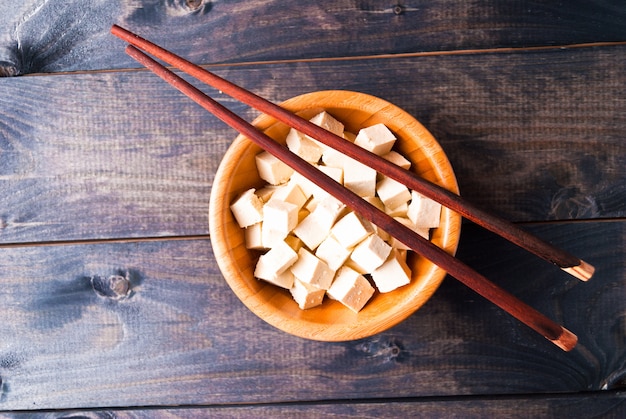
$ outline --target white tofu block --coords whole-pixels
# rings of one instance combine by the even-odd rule
[[[409,284],[411,280],[411,273],[410,269],[404,261],[402,257],[397,255],[394,250],[383,264],[372,272],[371,276],[379,292],[384,293],[392,291],[402,286]]]
[[[300,309],[304,310],[318,306],[322,304],[324,296],[326,292],[325,290],[316,288],[308,284],[302,282],[295,278],[293,286],[290,290],[291,295],[298,305]]]
[[[291,265],[290,270],[298,280],[320,289],[327,290],[330,286],[333,280],[335,273],[326,263],[304,248],[301,248],[298,252],[298,259]]]
[[[401,223],[412,230],[418,234],[422,237],[428,240],[429,238],[429,229],[421,228],[415,226],[412,221],[405,217],[394,217],[395,220]],[[409,247],[394,237],[390,238],[389,243],[394,249],[411,250]]]
[[[272,277],[263,279],[265,281],[272,284],[285,289],[291,289],[293,286],[295,278],[291,271],[288,269]]]
[[[372,168],[357,161],[352,159],[345,160],[343,171],[344,179],[344,186],[363,198],[364,197],[375,196],[376,188],[377,172]]]
[[[381,156],[390,152],[397,138],[392,133],[384,124],[380,123],[369,127],[361,129],[357,135],[354,143],[367,150],[377,155]]]
[[[351,158],[340,152],[335,149],[326,147],[328,148],[325,148],[321,158],[325,166],[331,167],[335,167],[343,169],[348,161],[352,160]]]
[[[266,229],[282,233],[286,236],[290,232],[295,228],[298,223],[298,217],[299,209],[297,205],[279,200],[270,199],[263,207],[263,229]]]
[[[339,137],[343,137],[344,127],[343,123],[342,123],[325,111],[324,111],[311,118],[309,121],[339,136]],[[326,149],[329,147],[324,144],[310,137],[307,137],[314,141],[322,147],[322,149]]]
[[[333,299],[338,301],[353,311],[358,313],[365,305],[376,291],[370,284],[365,277],[352,269],[348,267],[342,267],[337,273],[332,285],[328,291],[328,296]]]
[[[359,243],[353,250],[350,256],[350,259],[359,266],[363,268],[366,273],[370,273],[384,263],[388,257],[392,249],[393,248],[381,238],[374,234],[372,234]]]
[[[323,240],[327,238],[333,225],[337,219],[345,209],[345,205],[338,200],[331,196],[327,196],[318,202],[313,211],[296,226],[293,231],[296,236],[300,238],[309,249],[313,251],[318,247]]]
[[[406,170],[410,168],[411,166],[411,162],[402,155],[399,153],[393,150],[390,151],[390,152],[384,155],[382,155],[383,158],[396,165]]]
[[[296,183],[288,182],[285,184],[283,184],[277,187],[268,202],[274,200],[278,200],[290,203],[296,205],[298,209],[302,208],[308,199],[299,186]]]
[[[293,233],[300,239],[301,239],[305,246],[313,252],[319,245],[329,234],[329,230],[320,226],[320,222],[316,216],[314,211],[306,217],[293,229]]]
[[[246,227],[244,231],[245,237],[246,248],[251,249],[259,250],[267,248],[263,245],[262,236],[262,222],[260,222],[247,227]]]
[[[288,244],[283,241],[275,244],[268,252],[260,256],[258,261],[255,267],[254,276],[260,279],[271,281],[290,267],[298,260],[298,255]]]
[[[291,128],[286,138],[286,144],[290,151],[291,151],[306,161],[312,163],[317,163],[321,158],[323,149],[318,142],[312,140],[303,134],[293,128]]]
[[[339,167],[335,167],[327,166],[319,165],[321,166],[317,166],[320,171],[334,180],[338,183],[343,184],[343,169]]]
[[[317,186],[317,185],[304,176],[298,172],[294,172],[290,178],[289,183],[292,183],[298,186],[308,200],[316,192],[322,189]]]
[[[258,173],[261,178],[272,185],[276,185],[284,183],[288,181],[294,172],[292,168],[287,165],[268,152],[264,151],[255,156],[256,164]]]
[[[263,203],[259,197],[255,193],[255,189],[251,188],[244,192],[235,199],[230,206],[231,211],[239,226],[243,228],[247,227],[262,221],[263,219]]]
[[[360,218],[353,211],[349,212],[335,223],[331,230],[331,233],[336,240],[344,247],[349,249],[352,248],[368,236],[373,233],[373,227],[369,222]]]
[[[345,204],[330,195],[320,200],[313,211],[316,215],[321,227],[325,229],[329,232],[336,220],[342,215],[346,208]]]
[[[407,211],[407,216],[417,228],[439,228],[441,211],[441,204],[433,200],[426,197],[415,191],[411,191],[412,198]]]
[[[406,205],[412,198],[411,191],[403,184],[387,176],[383,176],[381,180],[377,183],[376,190],[379,197],[385,206],[386,208],[395,209],[402,205]]]
[[[346,261],[350,257],[351,250],[345,248],[331,235],[330,235],[323,240],[317,248],[315,255],[322,260],[327,263],[330,269],[337,271]]]
[[[287,232],[281,231],[272,230],[269,226],[269,224],[261,223],[261,242],[263,247],[268,249],[273,247],[277,244],[285,240],[288,234]]]

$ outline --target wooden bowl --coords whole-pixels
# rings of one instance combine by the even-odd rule
[[[211,240],[216,260],[227,282],[237,296],[251,311],[270,324],[288,333],[305,338],[322,341],[344,341],[362,338],[381,332],[399,323],[420,308],[432,295],[445,277],[446,273],[422,257],[412,255],[408,261],[414,275],[410,284],[389,293],[376,293],[359,313],[353,312],[336,301],[325,298],[323,305],[307,310],[300,310],[288,291],[254,278],[253,271],[259,252],[246,250],[243,231],[235,222],[229,207],[236,195],[252,187],[258,188],[264,185],[257,174],[254,157],[262,150],[245,137],[238,136],[228,150],[217,171],[211,195],[209,216]],[[284,102],[281,106],[308,119],[324,109],[346,126],[346,130],[355,133],[361,128],[382,122],[397,136],[396,149],[412,162],[412,171],[458,194],[458,186],[452,168],[445,154],[433,136],[416,120],[403,110],[377,97],[350,91],[320,91],[295,97]],[[455,253],[459,238],[461,217],[444,207],[440,227],[432,231],[432,242],[451,254]],[[284,143],[289,127],[263,114],[252,123],[271,137]]]

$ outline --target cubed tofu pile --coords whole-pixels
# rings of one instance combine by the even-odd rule
[[[302,310],[321,305],[325,296],[338,301],[354,312],[359,312],[376,292],[387,293],[410,283],[411,272],[405,260],[408,247],[351,211],[344,204],[267,152],[262,152],[256,156],[256,164],[259,175],[268,184],[262,188],[245,190],[232,202],[230,208],[239,226],[245,229],[246,248],[262,251],[253,273],[255,277],[288,290]],[[287,148],[332,178],[427,239],[431,229],[439,226],[441,206],[398,182],[380,174],[371,168],[291,128],[286,139]],[[312,122],[406,169],[410,168],[410,161],[392,149],[396,140],[392,132],[382,123],[362,129],[355,135],[344,130],[344,125],[325,111],[311,118]]]

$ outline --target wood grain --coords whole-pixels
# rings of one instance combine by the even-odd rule
[[[460,184],[462,196],[513,221],[608,218],[623,217],[626,213],[626,146],[625,77],[620,68],[626,46],[517,54],[496,54],[268,65],[223,69],[217,73],[277,103],[307,91],[338,88],[360,91],[384,98],[412,114],[434,134],[450,158]],[[0,80],[0,191],[4,196],[0,210],[0,239],[3,243],[61,240],[192,235],[207,234],[208,201],[213,173],[235,133],[153,75],[142,71],[5,78]],[[250,121],[257,114],[217,94],[221,102]]]
[[[34,73],[137,67],[122,51],[122,44],[109,35],[108,30],[116,22],[198,63],[241,62],[350,56],[507,47],[518,47],[626,40],[626,12],[623,7],[601,0],[591,1],[573,0],[559,6],[539,1],[506,2],[492,1],[469,1],[452,6],[445,0],[422,2],[408,1],[383,3],[369,0],[351,0],[284,3],[280,1],[205,1],[167,0],[106,1],[52,0],[45,1],[27,0],[19,4],[7,3],[0,7],[0,27],[5,28],[0,36],[0,74],[8,75]]]
[[[200,417],[223,418],[256,418],[260,417],[287,418],[330,417],[353,418],[399,417],[428,418],[439,417],[468,419],[489,417],[512,418],[522,415],[535,418],[572,417],[587,417],[622,418],[626,412],[626,395],[622,392],[599,392],[574,395],[522,396],[512,397],[432,398],[405,400],[380,400],[368,402],[330,402],[326,403],[251,405],[233,406],[179,407],[139,409],[78,410],[50,412],[8,412],[3,417],[19,419],[25,417],[36,419],[69,418],[75,417],[132,419],[149,418],[195,418]]]
[[[528,226],[532,231],[560,245],[576,243],[574,251],[584,251],[599,269],[594,280],[584,284],[513,249],[477,229],[467,228],[462,235],[459,256],[540,311],[560,321],[577,333],[581,341],[575,350],[566,354],[453,280],[446,280],[431,300],[406,321],[388,331],[366,339],[341,343],[314,342],[286,335],[261,321],[239,302],[219,274],[208,240],[176,240],[80,245],[3,248],[0,269],[0,376],[2,381],[1,410],[100,407],[289,402],[410,397],[575,392],[604,389],[618,389],[624,386],[626,348],[624,344],[626,229],[624,222],[609,222],[562,223]],[[111,275],[128,285],[128,293],[109,289]]]
[[[0,417],[164,417],[353,416],[496,417],[533,416],[623,417],[625,377],[626,196],[625,97],[626,10],[619,2],[574,0],[559,4],[530,0],[514,2],[382,2],[344,0],[311,2],[175,0],[95,1],[27,0],[0,4],[0,76],[45,72],[65,74],[0,79],[0,322]],[[214,65],[220,74],[276,102],[317,89],[351,89],[383,97],[413,114],[440,140],[458,175],[463,195],[588,260],[599,269],[591,282],[583,284],[472,225],[463,226],[458,256],[509,291],[577,333],[581,341],[574,352],[563,353],[455,281],[446,280],[428,304],[395,328],[370,338],[344,343],[311,342],[283,334],[254,317],[236,298],[219,273],[208,238],[207,206],[216,167],[235,134],[148,73],[117,70],[135,66],[108,30],[117,22],[195,62]],[[257,114],[220,96],[219,100],[251,121]],[[585,43],[595,46],[531,50],[532,46],[561,46]]]

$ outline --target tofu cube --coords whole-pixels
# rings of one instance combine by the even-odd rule
[[[388,257],[392,249],[393,248],[381,238],[373,233],[358,244],[351,253],[350,258],[354,263],[363,268],[366,273],[370,273],[384,263]]]
[[[344,169],[347,161],[352,160],[351,158],[333,148],[325,148],[321,158],[325,166],[330,167],[334,167]]]
[[[373,233],[373,228],[369,222],[361,219],[354,212],[350,211],[350,212],[337,221],[331,230],[331,233],[336,240],[344,247],[348,249],[352,248],[368,236]]]
[[[328,236],[335,221],[344,210],[345,205],[330,195],[320,201],[312,212],[306,217],[295,227],[293,231],[296,236],[301,239],[308,248],[313,252]]]
[[[275,244],[268,252],[260,256],[255,268],[254,275],[257,278],[272,282],[280,274],[284,272],[298,260],[298,255],[288,244],[283,241]]]
[[[281,233],[285,236],[295,228],[298,223],[298,217],[299,209],[297,205],[279,200],[272,199],[263,206],[263,228]]]
[[[259,197],[255,193],[255,189],[252,188],[247,190],[241,194],[234,200],[230,206],[231,211],[237,222],[240,227],[244,228],[260,222],[263,220],[263,203]]]
[[[321,166],[317,166],[320,171],[334,180],[338,183],[343,184],[343,169],[339,167],[335,167],[327,166],[319,165]]]
[[[344,186],[360,196],[365,197],[375,196],[376,188],[377,172],[372,168],[353,159],[349,158],[344,163],[343,174]]]
[[[344,248],[332,235],[328,235],[320,244],[315,252],[315,255],[326,263],[331,269],[336,271],[344,264],[351,254],[351,250]]]
[[[347,207],[341,201],[331,196],[321,199],[313,211],[318,218],[321,228],[325,229],[329,232],[335,222]]]
[[[397,138],[392,133],[384,124],[380,123],[369,127],[361,129],[357,135],[354,143],[367,150],[377,155],[381,156],[390,152]]]
[[[318,142],[312,140],[303,134],[293,128],[291,128],[286,138],[286,144],[290,151],[291,151],[306,161],[312,163],[317,163],[321,158],[323,149]]]
[[[356,313],[360,311],[374,294],[375,290],[370,284],[365,277],[352,269],[348,267],[342,267],[337,273],[332,285],[328,291],[328,296],[333,299],[338,301]]]
[[[261,223],[261,243],[263,247],[269,249],[273,247],[278,243],[284,241],[289,234],[282,231],[272,230],[270,225],[265,223]]]
[[[384,293],[392,291],[402,286],[409,284],[411,280],[411,272],[403,258],[394,251],[393,251],[385,262],[371,273],[372,278],[379,292]]]
[[[344,125],[325,111],[321,112],[309,120],[310,122],[319,126],[331,132],[340,137],[343,137]],[[324,150],[330,148],[319,141],[307,136],[308,138],[312,140],[317,144]]]
[[[396,165],[406,170],[410,168],[411,166],[411,162],[398,152],[391,150],[389,153],[382,155],[383,158]]]
[[[407,216],[416,227],[421,228],[439,228],[441,211],[441,204],[433,200],[426,197],[415,191],[411,191],[411,201],[408,208]]]
[[[281,185],[276,188],[269,201],[276,200],[287,202],[296,205],[298,209],[302,208],[308,199],[299,186],[296,183],[288,182],[285,184]]]
[[[290,270],[298,280],[320,289],[327,290],[330,286],[333,280],[335,273],[326,263],[304,248],[302,248],[297,252],[298,258],[291,266]]]
[[[300,309],[304,310],[318,306],[322,304],[324,296],[326,292],[325,290],[314,287],[295,278],[293,286],[290,290],[291,295],[298,305]]]
[[[381,180],[377,183],[376,190],[379,197],[385,206],[386,208],[395,209],[402,205],[406,205],[412,198],[411,191],[403,184],[387,176],[383,176]]]
[[[244,232],[245,238],[246,248],[251,249],[259,250],[267,248],[263,245],[262,236],[262,221],[245,228]]]
[[[294,283],[295,278],[291,271],[288,269],[270,278],[262,279],[265,281],[274,285],[288,290],[292,288]]]
[[[291,177],[288,183],[291,183],[297,185],[303,193],[308,200],[317,192],[321,190],[317,185],[304,176],[298,172],[294,172]]]
[[[314,251],[319,245],[329,234],[329,230],[320,227],[320,222],[314,211],[306,217],[294,228],[293,233],[303,242],[306,247],[312,251]]]
[[[293,169],[268,152],[264,151],[255,156],[256,164],[258,173],[260,178],[273,185],[278,185],[287,182],[294,172]]]

